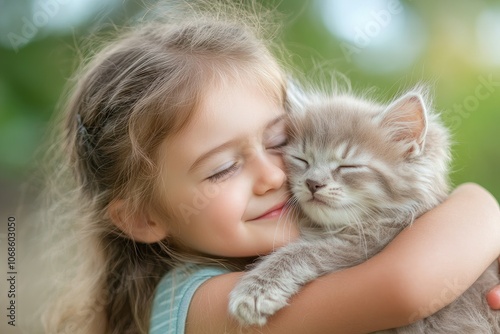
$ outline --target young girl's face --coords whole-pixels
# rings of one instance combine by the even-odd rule
[[[161,150],[165,169],[164,186],[168,207],[176,218],[168,222],[168,235],[174,243],[191,251],[226,257],[246,257],[266,254],[296,238],[298,234],[295,224],[291,221],[283,208],[288,196],[282,158],[277,149],[287,141],[284,131],[284,108],[255,86],[248,84],[229,84],[211,89],[191,123],[176,136],[166,141]]]

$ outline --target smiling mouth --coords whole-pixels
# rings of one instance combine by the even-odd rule
[[[273,207],[260,216],[257,217],[250,220],[251,221],[265,219],[277,218],[278,217],[281,215],[284,209],[286,201],[281,203]]]

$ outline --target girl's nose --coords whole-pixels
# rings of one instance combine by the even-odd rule
[[[263,156],[256,157],[253,166],[256,179],[254,186],[254,193],[258,195],[262,195],[271,190],[276,190],[282,187],[286,180],[286,176],[282,168],[282,163],[279,162],[281,158],[276,156],[270,157],[266,155],[261,155]]]

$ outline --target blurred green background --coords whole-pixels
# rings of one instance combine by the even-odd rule
[[[284,15],[285,24],[283,34],[285,44],[292,54],[292,63],[313,80],[333,70],[348,76],[355,91],[370,89],[383,101],[421,81],[431,83],[435,95],[434,106],[443,113],[443,117],[454,133],[454,165],[452,177],[454,184],[469,181],[480,183],[500,199],[500,177],[496,177],[500,164],[499,135],[500,127],[500,1],[470,1],[336,0],[284,0],[276,6]],[[78,46],[98,28],[120,23],[143,12],[145,4],[137,0],[28,0],[18,1],[0,0],[0,170],[1,198],[10,203],[16,199],[18,185],[32,172],[34,151],[39,145],[66,81],[78,63]]]
[[[468,0],[417,1],[403,0],[283,0],[273,2],[284,15],[283,40],[292,55],[289,62],[312,81],[323,80],[333,71],[343,74],[349,79],[355,91],[371,90],[381,101],[387,101],[395,95],[419,82],[431,83],[434,94],[434,107],[441,112],[454,135],[452,180],[454,184],[471,181],[479,183],[500,199],[500,148],[500,0]],[[145,7],[142,0],[0,0],[0,207],[4,220],[18,208],[21,185],[38,169],[33,157],[44,137],[64,86],[79,61],[79,46],[92,36],[97,29],[105,30],[128,19],[142,16]],[[25,275],[20,275],[21,300],[18,318],[22,321],[35,310],[40,289]],[[35,238],[30,226],[20,226],[21,249],[19,255],[20,266],[29,272],[42,268],[27,245]],[[0,332],[14,333],[13,328],[6,328],[2,320]],[[2,224],[0,242],[5,232]],[[27,332],[32,333],[39,331],[32,328]]]

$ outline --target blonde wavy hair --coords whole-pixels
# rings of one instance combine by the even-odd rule
[[[86,60],[70,82],[66,100],[58,121],[57,144],[49,152],[53,172],[48,179],[47,197],[51,198],[45,217],[58,240],[54,240],[56,253],[64,253],[68,270],[64,281],[57,280],[58,292],[42,318],[46,333],[147,333],[155,287],[163,275],[180,262],[221,263],[221,259],[215,259],[208,256],[187,256],[170,246],[168,240],[150,244],[135,242],[113,224],[108,214],[108,207],[113,199],[123,199],[131,212],[153,210],[169,220],[169,210],[161,205],[161,191],[158,187],[162,171],[158,163],[158,149],[161,143],[184,128],[196,113],[208,87],[224,80],[252,80],[284,104],[286,79],[273,51],[277,49],[270,44],[276,32],[274,11],[256,7],[254,2],[249,6],[199,1],[194,4],[190,0],[189,5],[175,6],[168,4],[159,11],[155,8],[155,17],[121,30],[119,35]],[[240,262],[228,260],[227,264],[237,267]]]

